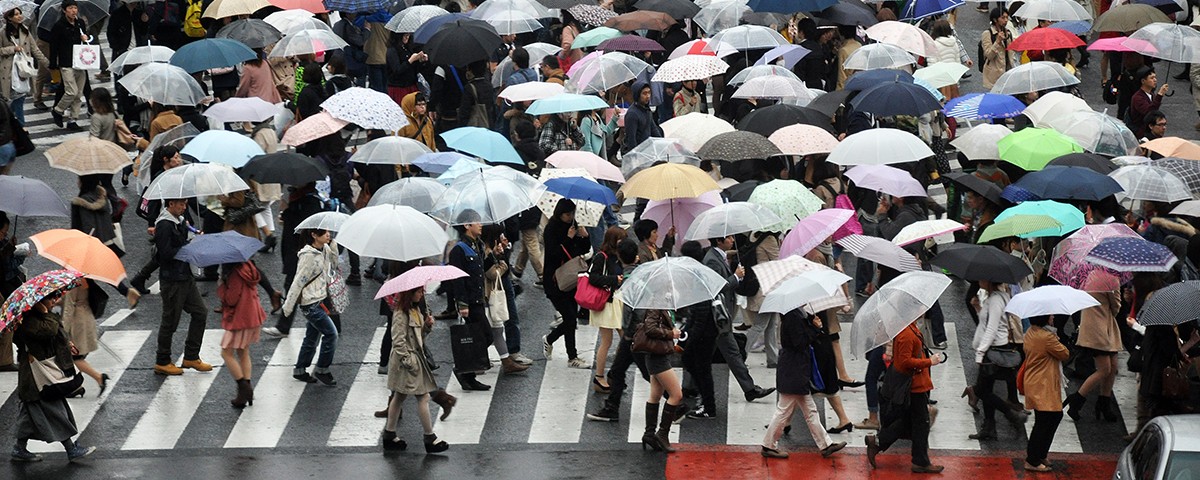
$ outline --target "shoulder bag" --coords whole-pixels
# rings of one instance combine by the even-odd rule
[[[666,317],[662,315],[648,315],[637,328],[634,334],[631,349],[635,353],[643,353],[657,355],[668,355],[674,352],[674,342],[669,331],[674,330],[670,325],[666,325]]]
[[[1184,400],[1188,398],[1190,388],[1186,373],[1188,368],[1184,365],[1176,364],[1165,368],[1162,373],[1161,386],[1161,395],[1167,399],[1176,400]]]
[[[590,283],[590,275],[586,272],[578,274],[577,279],[578,283],[575,295],[575,299],[578,305],[592,311],[599,311],[604,309],[607,304],[611,294],[608,290],[595,286]],[[607,276],[607,254],[601,252],[602,257],[592,257],[597,261],[602,261],[602,274]]]
[[[43,400],[58,400],[66,397],[82,387],[84,377],[77,370],[72,367],[65,370],[58,365],[55,357],[39,360],[30,355],[28,360],[34,382]]]
[[[332,309],[337,313],[341,313],[348,310],[350,302],[348,296],[347,287],[344,276],[340,273],[340,268],[336,263],[330,267],[329,278],[327,284],[327,293]]]
[[[554,277],[556,284],[561,291],[566,292],[570,292],[575,290],[579,281],[579,273],[587,271],[587,264],[582,256],[571,257],[566,248],[560,246],[569,259],[554,271]]]

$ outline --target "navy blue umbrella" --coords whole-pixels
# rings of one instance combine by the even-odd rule
[[[1168,247],[1137,237],[1104,238],[1085,258],[1087,262],[1103,266],[1121,272],[1166,272],[1177,262],[1177,258]]]
[[[1119,183],[1112,178],[1084,167],[1070,166],[1049,166],[1042,170],[1028,173],[1012,185],[1025,190],[1042,199],[1067,200],[1079,200],[1098,201],[1106,197],[1124,191]]]
[[[250,259],[252,255],[264,246],[263,242],[231,230],[219,233],[199,235],[177,252],[175,259],[187,262],[199,267],[204,267],[228,263],[241,263]]]
[[[876,15],[874,11],[849,2],[835,4],[816,14],[817,18],[818,17],[839,25],[870,27],[877,23]]]
[[[415,44],[425,44],[444,25],[459,20],[467,20],[471,19],[470,15],[459,13],[435,17],[427,21],[422,25],[413,33],[412,42]]]
[[[914,77],[909,73],[904,71],[893,69],[877,69],[857,72],[846,82],[844,90],[852,91],[861,91],[866,90],[884,82],[893,82],[897,81],[907,83],[914,83]]]
[[[789,14],[797,12],[812,12],[819,11],[838,4],[838,0],[749,0],[748,5],[753,12],[769,12]]]
[[[897,80],[879,84],[861,92],[850,102],[855,111],[866,112],[879,116],[887,116],[904,115],[919,116],[932,111],[940,110],[942,106],[929,90],[913,83],[907,83]]]
[[[1015,185],[1010,184],[1003,189],[1001,195],[1002,198],[1014,204],[1018,204],[1027,201],[1037,201],[1043,199],[1025,189]]]
[[[573,200],[583,200],[595,202],[605,205],[611,205],[617,203],[615,195],[611,189],[587,178],[579,177],[563,177],[547,180],[545,183],[547,190]]]
[[[257,58],[256,53],[240,41],[224,38],[210,38],[189,43],[175,52],[170,59],[170,64],[180,67],[189,73],[194,73],[215,68],[233,67],[247,61]]]

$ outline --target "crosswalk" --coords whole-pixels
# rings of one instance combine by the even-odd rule
[[[76,123],[81,127],[82,131],[71,131],[54,125],[50,109],[54,107],[54,96],[50,94],[43,97],[44,104],[49,108],[43,110],[35,107],[32,96],[26,97],[24,108],[25,128],[34,144],[40,147],[53,147],[72,137],[86,135],[90,125],[88,118],[85,99],[80,113],[80,117]],[[112,92],[115,88],[112,79],[103,81],[96,79],[93,75],[89,75],[89,80],[92,89],[101,88],[107,88]]]

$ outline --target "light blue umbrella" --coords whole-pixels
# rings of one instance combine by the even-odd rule
[[[462,175],[476,171],[491,168],[491,167],[468,158],[457,161],[443,173],[437,177],[438,181],[445,185],[449,185],[457,178]]]
[[[447,172],[450,168],[461,160],[465,160],[479,162],[473,157],[454,152],[435,152],[422,155],[413,160],[413,165],[419,167],[424,171],[433,174],[441,174]]]
[[[1051,217],[1062,224],[1058,227],[1039,230],[1018,236],[1024,238],[1030,238],[1054,236],[1063,236],[1081,228],[1085,225],[1084,215],[1079,209],[1069,204],[1050,200],[1042,200],[1040,201],[1025,201],[1013,207],[1007,209],[996,217],[994,221],[999,222],[1015,215],[1043,215]]]
[[[262,148],[249,137],[235,132],[222,130],[208,130],[190,140],[180,151],[181,155],[190,155],[202,162],[228,165],[234,168],[240,168],[246,165],[252,157],[265,154]]]
[[[608,108],[609,106],[604,100],[594,95],[570,94],[565,93],[559,95],[534,101],[526,111],[530,115],[541,115],[581,111],[587,111],[599,109]]]
[[[524,165],[524,162],[514,148],[509,140],[502,135],[489,129],[477,127],[460,127],[441,134],[448,147],[458,151],[474,155],[492,163],[506,163],[520,165]]]
[[[177,252],[175,259],[189,263],[199,267],[204,267],[228,263],[241,263],[249,260],[251,256],[264,246],[263,242],[231,230],[219,233],[199,235]]]
[[[210,38],[189,43],[177,51],[172,55],[169,63],[179,67],[189,73],[195,73],[210,69],[236,66],[246,61],[256,59],[258,55],[246,45],[236,40],[224,38]]]

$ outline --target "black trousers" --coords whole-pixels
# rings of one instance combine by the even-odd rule
[[[187,312],[190,316],[184,352],[184,360],[198,360],[206,322],[207,309],[193,278],[180,281],[160,281],[160,292],[163,303],[163,308],[157,341],[156,363],[162,366],[173,362],[171,351],[173,336],[178,327],[182,313]]]
[[[644,364],[639,361],[639,357],[634,355],[631,350],[632,340],[626,339],[622,334],[613,362],[610,366],[607,376],[611,391],[605,400],[605,407],[615,410],[620,409],[622,395],[627,386],[625,379],[630,366],[636,364],[644,380],[649,382],[649,375]]]
[[[553,306],[562,318],[562,322],[552,330],[546,338],[547,343],[553,344],[561,336],[564,340],[568,359],[572,359],[578,357],[575,334],[578,321],[579,307],[574,298],[567,296],[550,299]]]
[[[224,219],[219,215],[205,208],[202,211],[202,231],[206,234],[222,233],[224,226]],[[203,275],[210,277],[216,277],[219,273],[219,265],[216,265],[203,268]]]
[[[716,349],[716,344],[718,333],[716,326],[711,319],[701,319],[692,323],[688,328],[688,336],[685,348],[682,355],[682,361],[685,369],[691,377],[696,389],[699,391],[705,411],[715,412],[715,389],[712,371],[712,362]]]
[[[1035,421],[1028,438],[1026,462],[1031,465],[1036,466],[1044,463],[1057,429],[1063,417],[1063,411],[1035,411]]]
[[[994,386],[996,381],[1007,382],[1011,379],[1015,382],[1015,369],[1000,367],[989,363],[980,366],[977,380],[973,389],[977,396],[983,404],[985,422],[993,422],[996,410],[1006,413],[1011,410],[1010,406],[994,392]]]
[[[883,425],[878,434],[878,443],[880,451],[884,451],[904,435],[908,435],[912,442],[911,452],[913,465],[924,466],[930,465],[928,453],[928,437],[930,428],[929,405],[929,392],[922,393],[911,393],[906,413],[890,423]]]

